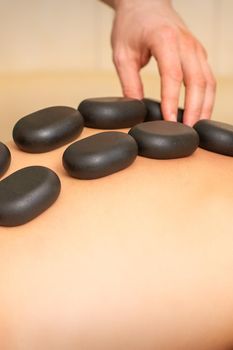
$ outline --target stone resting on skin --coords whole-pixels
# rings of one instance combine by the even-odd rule
[[[62,349],[76,350],[115,349],[148,349],[231,350],[233,343],[233,280],[232,276],[233,260],[232,210],[233,206],[233,158],[199,149],[190,157],[171,160],[160,160],[138,157],[130,167],[107,177],[89,181],[71,178],[62,166],[61,158],[68,145],[44,154],[31,154],[20,151],[12,142],[7,142],[12,155],[12,163],[4,177],[21,168],[34,165],[48,167],[59,175],[62,185],[61,194],[55,204],[36,219],[22,226],[14,227],[0,227],[0,348],[5,350]],[[79,139],[96,134],[97,130],[85,128]]]
[[[80,103],[78,110],[71,107],[62,106],[48,107],[32,113],[18,120],[13,129],[12,135],[15,143],[21,151],[32,153],[42,153],[54,150],[76,139],[82,133],[84,125],[94,128],[116,129],[126,127],[131,127],[128,133],[116,131],[102,132],[75,142],[66,149],[62,158],[63,165],[69,175],[82,180],[95,179],[110,175],[128,167],[135,161],[137,155],[154,159],[173,159],[191,156],[199,146],[205,149],[226,155],[233,156],[233,126],[221,122],[201,120],[192,128],[180,123],[164,121],[159,102],[148,98],[142,101],[126,98],[112,98],[97,98],[87,99]],[[61,185],[58,175],[47,167],[30,166],[18,170],[0,182],[0,226],[12,227],[24,224],[34,219],[52,205],[57,199],[61,190]],[[0,174],[3,175],[9,167],[11,160],[11,154],[6,145],[0,143]]]

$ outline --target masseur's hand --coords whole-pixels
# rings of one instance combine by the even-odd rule
[[[177,111],[180,91],[182,83],[185,85],[185,104],[184,123],[192,125],[199,119],[210,118],[214,103],[216,84],[212,73],[207,61],[207,55],[205,50],[198,40],[192,35],[182,20],[173,8],[170,0],[107,0],[106,2],[113,6],[116,11],[112,34],[113,59],[122,85],[123,92],[126,97],[143,98],[143,87],[139,73],[141,68],[146,65],[152,56],[156,59],[161,77],[161,91],[162,109],[165,120],[176,120]]]

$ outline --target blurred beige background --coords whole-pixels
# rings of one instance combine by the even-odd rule
[[[0,28],[0,139],[4,141],[10,139],[12,127],[16,120],[24,115],[41,108],[52,105],[70,105],[76,107],[82,99],[88,97],[121,94],[120,86],[111,59],[110,35],[113,11],[98,0],[43,0],[34,2],[27,0],[0,0],[0,11],[1,15]],[[205,46],[209,54],[210,61],[218,80],[218,93],[213,118],[233,123],[233,107],[231,94],[233,90],[233,51],[232,22],[233,0],[173,0],[174,6],[183,17],[190,28]],[[147,96],[158,98],[160,94],[158,73],[155,62],[151,62],[147,68],[142,72],[145,86],[145,92]]]

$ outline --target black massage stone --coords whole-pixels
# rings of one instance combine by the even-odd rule
[[[209,120],[200,120],[194,125],[194,129],[198,132],[200,140],[200,147],[213,152],[233,157],[233,125],[217,121]]]
[[[141,101],[143,101],[147,109],[147,114],[145,120],[146,123],[148,121],[163,120],[163,117],[161,107],[161,103],[158,101],[152,99],[146,98],[145,98]],[[183,116],[184,110],[180,108],[178,108],[177,121],[182,123],[183,121]]]
[[[15,124],[13,131],[13,138],[18,147],[25,152],[34,153],[41,153],[50,151],[72,141],[80,135],[83,129],[84,123],[81,114],[76,110],[74,108],[62,106],[55,107],[50,107],[40,110],[22,118]]]
[[[132,164],[138,153],[138,149],[137,144],[133,138],[126,133],[114,131],[107,132],[102,132],[88,137],[78,141],[69,146],[64,153],[63,158],[63,165],[70,176],[81,179],[94,179],[109,175],[125,168]]]
[[[143,122],[146,115],[146,110],[145,106],[143,102],[139,100],[127,98],[113,97],[107,98],[97,98],[87,99],[81,102],[78,109],[84,118],[85,126],[92,128],[103,129],[114,129],[129,128],[139,123]]]
[[[4,179],[0,183],[0,226],[16,226],[24,224],[38,216],[47,209],[55,202],[59,195],[61,187],[60,181],[57,175],[51,170],[45,167],[39,166],[30,166],[17,171]]]
[[[152,121],[138,124],[130,130],[129,133],[135,139],[138,144],[139,151],[139,155],[150,158],[161,159],[169,159],[185,157],[191,155],[195,151],[198,146],[199,140],[198,135],[195,130],[181,123],[176,122],[162,121]]]
[[[0,176],[2,176],[8,169],[10,165],[11,161],[11,154],[7,146],[1,142],[0,143]]]

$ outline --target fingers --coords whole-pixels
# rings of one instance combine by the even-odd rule
[[[182,67],[184,76],[185,94],[184,115],[183,119],[185,124],[192,126],[200,119],[202,108],[204,103],[206,87],[206,80],[204,75],[202,71],[202,68],[195,51],[195,47],[188,47],[190,48],[185,50],[181,53]]]
[[[202,49],[198,50],[198,54],[200,61],[202,69],[202,71],[205,77],[206,81],[206,87],[205,96],[200,117],[200,119],[210,119],[211,117],[214,105],[216,90],[216,82],[210,67],[207,62],[206,56]]]
[[[120,79],[124,96],[139,99],[143,99],[143,87],[139,73],[142,66],[148,62],[150,54],[154,56],[157,61],[161,79],[161,106],[164,119],[170,121],[176,121],[178,108],[180,91],[182,83],[185,85],[185,98],[183,122],[191,127],[200,119],[207,119],[211,117],[214,103],[216,86],[215,80],[208,64],[206,54],[200,43],[187,31],[175,29],[171,27],[163,27],[147,44],[146,48],[134,50],[128,48],[120,49],[115,47],[113,59]],[[144,51],[145,59],[142,59]]]
[[[165,30],[158,45],[153,45],[151,50],[152,54],[156,59],[158,64],[159,71],[161,79],[161,104],[163,116],[165,120],[172,121],[177,121],[177,113],[179,101],[180,90],[183,79],[183,74],[180,60],[178,47],[177,42],[174,31]]]
[[[212,73],[207,61],[206,53],[200,43],[188,32],[178,32],[171,28],[164,27],[161,33],[156,45],[154,43],[151,48],[152,55],[156,58],[161,78],[161,89],[162,109],[163,115],[165,120],[176,120],[181,85],[183,81],[185,86],[184,123],[192,127],[199,119],[210,118],[213,108],[215,96],[216,84]]]
[[[207,62],[207,58],[204,49],[194,38],[190,37],[185,39],[181,45],[181,54],[182,66],[184,77],[184,83],[186,87],[184,113],[184,123],[188,125],[192,126],[200,119],[210,118],[214,104],[215,92],[215,81],[209,66]]]
[[[139,72],[141,67],[140,66],[135,59],[131,57],[123,52],[119,53],[118,51],[114,52],[113,60],[120,80],[124,96],[127,97],[139,99],[142,99],[144,94],[143,93],[143,87],[140,76]]]

